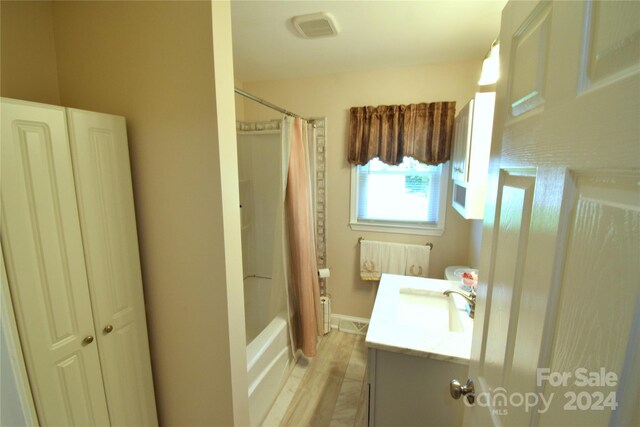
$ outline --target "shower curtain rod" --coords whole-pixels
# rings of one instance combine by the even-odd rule
[[[245,97],[257,102],[265,106],[290,116],[299,118],[305,120],[309,123],[313,123],[314,120],[305,118],[282,108],[271,103],[263,99],[253,95],[238,88],[234,86],[234,91],[238,94]]]

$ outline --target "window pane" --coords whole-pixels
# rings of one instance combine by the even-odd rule
[[[370,161],[367,165],[358,167],[358,220],[371,220],[401,222],[412,222],[433,223],[437,222],[441,166],[431,166],[422,164],[411,158],[405,157],[402,164],[397,166],[390,166],[380,162],[377,158]]]

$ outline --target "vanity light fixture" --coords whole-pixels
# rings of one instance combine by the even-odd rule
[[[483,61],[481,76],[478,84],[482,86],[486,85],[495,84],[498,79],[499,75],[499,49],[500,45],[497,39],[492,43],[490,50]]]
[[[332,36],[336,36],[338,33],[338,28],[332,15],[322,12],[311,14],[296,16],[291,19],[294,27],[301,36],[305,38],[318,38]]]

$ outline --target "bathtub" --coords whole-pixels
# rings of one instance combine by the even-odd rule
[[[247,345],[247,363],[249,391],[249,401],[250,423],[252,427],[261,425],[284,385],[293,365],[291,352],[289,346],[289,336],[286,315],[282,313],[272,320],[262,332]]]

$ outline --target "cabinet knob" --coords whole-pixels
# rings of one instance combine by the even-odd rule
[[[82,340],[83,345],[87,345],[93,342],[94,338],[94,337],[90,335],[86,337]]]
[[[105,326],[103,330],[105,334],[107,334],[113,331],[113,329],[114,329],[112,325],[108,325],[106,326]]]
[[[473,404],[475,400],[475,392],[473,380],[469,379],[467,380],[466,384],[462,385],[457,379],[453,379],[450,383],[450,392],[451,396],[455,399],[460,399],[461,396],[465,396],[469,403]]]

